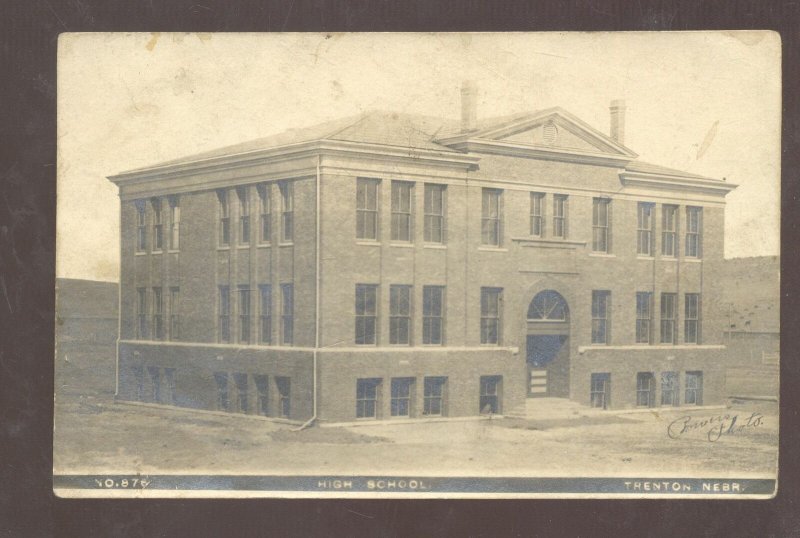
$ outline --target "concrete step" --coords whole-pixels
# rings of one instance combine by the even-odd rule
[[[518,406],[506,413],[506,415],[524,417],[530,419],[555,419],[574,418],[582,416],[588,416],[603,412],[603,410],[590,408],[565,398],[544,397],[540,398],[527,398],[524,406]]]

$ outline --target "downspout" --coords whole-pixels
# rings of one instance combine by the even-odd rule
[[[315,345],[312,353],[313,359],[313,413],[311,418],[298,428],[293,429],[293,431],[300,431],[305,429],[312,425],[317,419],[318,411],[318,351],[320,344],[320,230],[321,226],[320,211],[321,206],[320,197],[320,180],[321,154],[318,154],[316,169],[315,218],[315,271],[316,275],[315,292]]]
[[[121,265],[120,268],[120,275],[118,275],[118,306],[117,317],[118,325],[116,343],[115,372],[115,400],[119,395],[119,388],[120,384],[119,380],[120,374],[120,349],[121,329],[122,303],[121,280]],[[118,214],[118,219],[120,234],[120,246],[119,259],[122,260],[122,209],[122,201],[120,197],[120,208]]]

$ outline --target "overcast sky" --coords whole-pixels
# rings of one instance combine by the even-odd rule
[[[780,44],[777,34],[762,32],[695,32],[687,33],[333,34],[63,34],[59,42],[58,89],[58,134],[57,277],[117,280],[119,272],[118,189],[105,178],[118,172],[372,109],[459,118],[461,80],[478,82],[478,116],[491,116],[561,106],[607,134],[611,99],[623,99],[627,102],[626,145],[650,162],[727,180],[740,186],[726,198],[726,257],[779,254]]]

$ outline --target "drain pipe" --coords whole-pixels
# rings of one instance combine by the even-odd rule
[[[298,428],[293,429],[293,431],[300,431],[305,429],[312,425],[317,419],[318,409],[318,351],[320,343],[320,229],[321,225],[320,212],[321,205],[320,200],[320,181],[321,153],[318,153],[316,172],[316,192],[315,201],[316,205],[315,222],[316,231],[315,238],[315,270],[316,274],[315,293],[315,343],[313,351],[313,412],[312,417]]]

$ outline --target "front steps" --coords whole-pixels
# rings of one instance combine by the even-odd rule
[[[548,419],[555,419],[578,418],[582,416],[594,416],[598,414],[602,414],[604,410],[587,407],[566,398],[546,397],[538,397],[534,398],[527,398],[524,405],[518,406],[505,414],[511,416],[523,418],[541,420]]]

